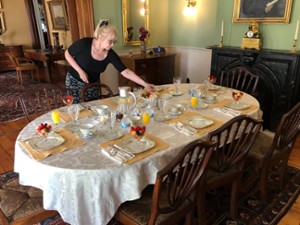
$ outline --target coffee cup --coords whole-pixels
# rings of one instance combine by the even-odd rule
[[[88,124],[81,124],[79,127],[79,129],[81,133],[84,137],[87,137],[93,135],[93,134],[95,131],[95,126],[92,124],[86,123]]]

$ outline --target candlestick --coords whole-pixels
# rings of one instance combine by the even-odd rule
[[[224,35],[224,21],[222,19],[221,30],[221,37],[225,36]]]
[[[299,20],[297,20],[297,23],[295,33],[294,40],[298,40],[298,36],[299,24]]]
[[[224,46],[223,43],[223,36],[221,36],[221,40],[219,46],[217,47],[223,47]]]

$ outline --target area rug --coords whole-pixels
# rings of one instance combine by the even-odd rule
[[[28,96],[33,96],[35,90],[48,86],[56,88],[57,86],[47,83],[37,83],[37,81],[31,78],[30,74],[23,74],[23,83],[22,85],[17,82],[16,75],[16,71],[11,71],[5,72],[0,73],[0,112],[1,110],[0,117],[0,122],[11,120],[24,116],[21,107],[17,103],[18,98],[25,95]]]
[[[285,176],[287,183],[282,191],[279,187],[276,174],[276,166],[271,172],[269,178],[268,193],[271,200],[269,204],[265,208],[259,198],[259,191],[258,182],[256,185],[249,193],[245,194],[240,198],[238,210],[239,214],[237,220],[234,220],[229,217],[229,201],[228,190],[224,189],[220,189],[212,191],[207,194],[207,203],[206,207],[207,219],[208,219],[207,224],[220,225],[276,225],[282,217],[283,217],[293,204],[299,195],[300,189],[300,170],[293,167],[288,166]],[[35,225],[69,225],[58,215],[45,220]],[[0,186],[11,176],[16,176],[16,174],[12,172],[0,175]],[[122,225],[117,222],[112,220],[108,225]]]

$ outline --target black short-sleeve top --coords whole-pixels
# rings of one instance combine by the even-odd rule
[[[68,49],[69,54],[74,58],[77,63],[88,75],[88,79],[90,83],[98,81],[100,74],[106,70],[107,65],[111,63],[119,72],[123,72],[126,68],[115,51],[112,49],[109,50],[107,56],[104,60],[97,60],[92,57],[91,52],[93,38],[88,38],[83,38],[73,43]],[[79,76],[78,72],[72,67],[69,69],[69,73],[75,78],[80,81],[82,81]]]

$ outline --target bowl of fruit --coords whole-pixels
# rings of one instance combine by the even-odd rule
[[[156,104],[157,96],[155,93],[148,91],[143,91],[145,92],[141,92],[141,97],[147,104],[151,104],[151,106],[154,106]]]
[[[37,134],[41,135],[42,136],[47,137],[47,135],[51,132],[52,128],[50,124],[45,123],[41,123],[36,129]]]
[[[130,132],[133,138],[134,138],[139,141],[143,138],[146,131],[146,127],[144,126],[131,126],[130,128]]]

